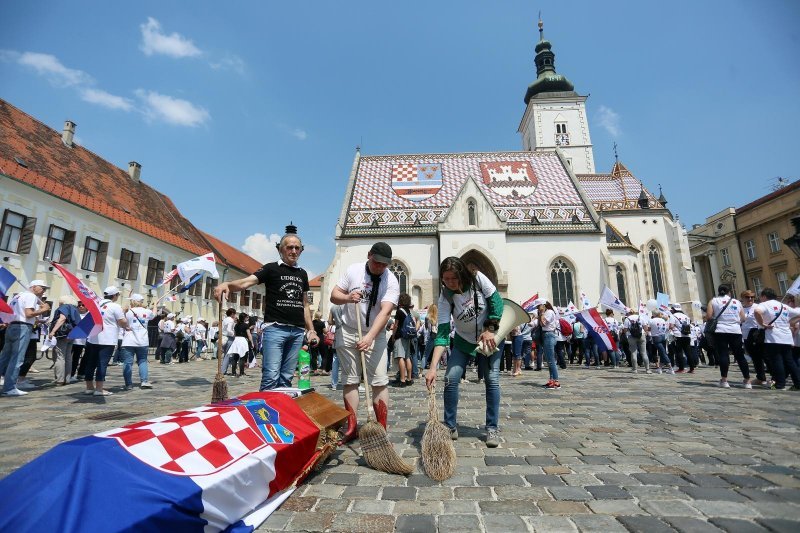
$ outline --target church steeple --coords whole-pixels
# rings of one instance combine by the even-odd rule
[[[557,74],[555,69],[554,62],[555,54],[551,51],[552,46],[550,42],[544,39],[543,30],[543,22],[540,15],[538,23],[540,39],[535,48],[536,55],[535,60],[537,71],[537,79],[528,88],[524,100],[527,105],[533,96],[545,92],[567,92],[574,91],[574,86],[565,76]]]

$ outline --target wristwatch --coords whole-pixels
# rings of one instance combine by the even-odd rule
[[[494,333],[498,330],[498,325],[497,321],[493,320],[486,320],[484,324],[484,328],[488,331]]]

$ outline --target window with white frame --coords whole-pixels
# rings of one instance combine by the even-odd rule
[[[762,280],[761,280],[760,276],[752,276],[751,280],[753,287],[754,292],[758,295],[759,295],[763,288]]]
[[[395,276],[399,283],[400,289],[400,293],[407,293],[407,276],[406,272],[404,268],[400,263],[395,261],[390,264],[389,269]]]
[[[551,286],[553,299],[552,304],[556,306],[563,307],[568,306],[570,301],[574,301],[574,292],[573,273],[570,265],[563,259],[559,258],[554,261],[551,267]]]
[[[731,266],[731,262],[730,253],[728,248],[724,248],[720,250],[723,266],[727,267]]]
[[[148,264],[145,283],[148,285],[154,285],[162,280],[164,276],[165,262],[152,257],[148,258]]]
[[[789,287],[789,281],[787,273],[785,271],[781,271],[776,274],[778,285],[778,294],[785,294]]]
[[[753,240],[746,240],[745,243],[745,248],[746,256],[748,260],[755,260],[757,257],[755,243]]]
[[[107,243],[91,237],[87,237],[84,246],[84,252],[81,267],[84,270],[95,272],[104,272],[108,245]]]
[[[775,253],[779,252],[781,248],[780,241],[779,237],[777,232],[772,232],[767,235],[771,253]]]
[[[4,213],[2,224],[0,231],[0,249],[6,251],[17,253],[27,216],[14,212],[7,209]]]
[[[51,224],[49,228],[43,258],[46,261],[52,261],[60,263],[69,263],[72,258],[72,253],[74,242],[75,232],[55,225]]]
[[[469,200],[467,204],[468,212],[468,224],[471,226],[477,226],[477,221],[476,204],[474,200]]]

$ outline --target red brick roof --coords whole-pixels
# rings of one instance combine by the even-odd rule
[[[755,200],[735,210],[737,215],[766,203],[783,195],[791,192],[799,188],[800,188],[800,179],[794,182]]]
[[[323,275],[319,275],[314,278],[310,280],[309,281],[309,286],[312,287],[321,287],[324,277]]]
[[[0,98],[0,173],[16,181],[20,182],[195,255],[201,255],[212,249],[217,252],[219,262],[247,272],[252,272],[261,266],[258,262],[227,244],[202,232],[184,217],[169,198],[145,183],[132,180],[126,171],[117,167],[90,151],[76,144],[70,147],[63,144],[61,134]]]

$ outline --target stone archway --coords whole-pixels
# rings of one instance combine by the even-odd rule
[[[461,256],[461,258],[468,266],[473,265],[491,281],[493,285],[498,286],[498,279],[496,270],[489,259],[479,251],[471,250]]]

